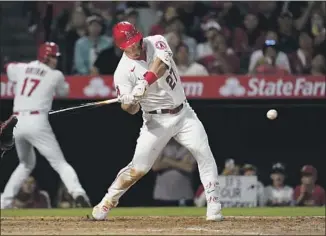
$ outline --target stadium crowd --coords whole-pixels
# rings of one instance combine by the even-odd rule
[[[27,9],[30,13],[30,31],[39,34],[40,41],[49,40],[57,42],[64,53],[59,67],[67,74],[113,74],[122,52],[115,47],[111,35],[112,26],[119,21],[125,20],[134,24],[146,35],[163,34],[174,52],[174,56],[181,75],[189,75],[244,74],[276,74],[280,75],[297,74],[326,75],[326,3],[310,1],[306,2],[288,2],[264,1],[256,2],[204,1],[196,2],[190,1],[156,2],[120,2],[31,2]]]
[[[153,189],[153,205],[158,206],[193,206],[202,207],[206,205],[206,200],[203,186],[201,184],[196,191],[193,190],[192,177],[196,167],[194,159],[186,149],[175,142],[171,141],[164,150],[153,167],[153,170],[157,175]],[[291,206],[325,206],[325,189],[316,183],[318,177],[318,173],[316,168],[310,165],[303,166],[301,170],[301,179],[298,185],[294,188],[286,184],[286,179],[287,173],[285,167],[282,163],[277,163],[272,166],[270,174],[271,185],[265,185],[258,180],[257,185],[257,202],[257,206],[261,207],[266,206],[274,207]],[[82,206],[77,204],[67,190],[62,181],[59,186],[56,197],[52,200],[52,204],[48,193],[44,190],[40,190],[36,181],[31,175],[24,183],[14,200],[13,207],[18,208],[77,208]],[[250,164],[245,164],[240,168],[235,163],[233,159],[228,159],[225,164],[225,167],[220,176],[258,176],[257,168]]]

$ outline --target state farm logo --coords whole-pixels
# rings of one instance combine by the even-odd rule
[[[325,81],[320,81],[306,78],[302,77],[303,78],[288,79],[284,78],[280,78],[276,80],[272,80],[265,78],[250,78],[248,82],[247,96],[254,97],[258,96],[261,97],[325,97],[325,91],[326,85]]]
[[[255,77],[249,78],[243,78],[242,84],[240,84],[240,80],[234,77],[226,78],[225,84],[220,87],[219,92],[220,95],[226,97],[236,96],[237,97],[324,97],[325,95],[326,84],[325,81],[316,80],[311,78],[300,78],[286,77],[277,79],[272,77],[260,78]]]
[[[231,96],[243,96],[245,93],[246,92],[245,87],[242,86],[237,78],[232,77],[227,79],[226,79],[225,83],[221,88],[220,86],[219,92],[221,95],[226,97]]]
[[[106,85],[103,79],[99,77],[95,77],[90,80],[89,84],[85,87],[83,91],[86,96],[91,97],[99,96],[102,97],[106,97],[110,95],[111,93],[113,96],[113,92],[110,87]]]

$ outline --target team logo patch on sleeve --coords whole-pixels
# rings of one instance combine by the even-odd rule
[[[165,42],[161,41],[157,41],[155,44],[155,47],[158,49],[163,50],[167,48],[167,46]]]

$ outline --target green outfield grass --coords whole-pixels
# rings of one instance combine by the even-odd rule
[[[325,207],[288,207],[286,208],[227,208],[223,209],[223,214],[226,216],[325,216]],[[122,207],[114,209],[110,212],[110,216],[205,216],[206,208],[184,207],[158,207],[154,208],[146,207],[141,207],[129,208]],[[85,216],[91,213],[91,209],[11,209],[1,210],[1,217],[7,216]]]

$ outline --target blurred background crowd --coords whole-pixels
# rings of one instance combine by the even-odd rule
[[[221,176],[258,176],[257,185],[251,187],[256,188],[257,194],[257,207],[269,206],[271,207],[294,206],[324,206],[326,197],[324,188],[316,183],[318,176],[317,169],[311,165],[305,165],[300,169],[301,179],[297,180],[298,185],[293,187],[287,184],[286,178],[288,174],[284,164],[280,163],[275,163],[267,174],[270,180],[263,183],[259,180],[261,175],[257,167],[251,164],[238,165],[234,159],[230,158],[225,161],[225,167],[219,171]],[[172,139],[171,139],[160,155],[152,168],[155,178],[152,196],[153,200],[151,205],[158,206],[193,206],[202,207],[206,205],[206,199],[203,186],[196,186],[194,178],[197,167],[196,162],[189,151]],[[61,181],[57,193],[51,201],[49,194],[45,191],[40,189],[35,179],[31,175],[25,182],[14,200],[14,208],[71,208],[82,207],[76,203]]]
[[[165,36],[173,52],[180,75],[196,76],[217,75],[222,74],[307,75],[326,76],[326,2],[264,1],[249,2],[213,1],[130,2],[118,1],[85,2],[76,1],[56,2],[29,1],[0,3],[1,11],[0,37],[1,53],[1,71],[7,61],[26,61],[35,60],[38,45],[45,41],[54,41],[60,46],[62,56],[57,67],[67,75],[112,75],[123,53],[113,45],[112,28],[115,23],[124,20],[135,24],[145,36],[160,34]],[[202,187],[192,181],[197,165],[186,149],[171,141],[153,167],[156,177],[153,196],[156,205],[192,205],[201,206],[206,205]],[[309,164],[301,168],[301,179],[297,179],[297,186],[290,186],[286,184],[287,171],[283,163],[276,163],[271,168],[270,173],[264,173],[269,181],[260,182],[257,186],[259,206],[276,206],[297,205],[312,206],[325,205],[325,190],[320,186],[315,184],[318,177],[317,169]],[[54,207],[67,208],[78,207],[62,183],[55,197],[50,199],[49,194],[39,188],[35,179],[31,176],[24,184],[15,200],[15,208],[47,208]],[[240,165],[233,159],[227,159],[224,170],[220,169],[221,175],[256,175],[261,176],[259,170],[254,165],[248,164]]]
[[[62,51],[62,56],[59,67],[66,74],[92,75],[101,74],[113,74],[122,52],[115,47],[111,35],[112,26],[117,22],[125,20],[135,24],[145,36],[159,34],[165,35],[174,53],[175,60],[181,75],[188,75],[245,74],[276,74],[280,75],[297,74],[326,75],[326,3],[310,1],[304,2],[287,1],[283,2],[270,1],[240,2],[223,1],[143,2],[106,1],[98,2],[75,2],[71,1],[63,2],[32,2],[23,2],[22,11],[24,22],[28,22],[29,36],[25,35],[26,41],[41,42],[48,40],[58,43]],[[3,59],[8,60],[15,56],[8,50]],[[16,46],[15,50],[27,57],[28,53],[20,50]],[[9,44],[16,41],[8,39]],[[28,32],[18,32],[21,35]],[[33,40],[26,40],[32,36]]]

